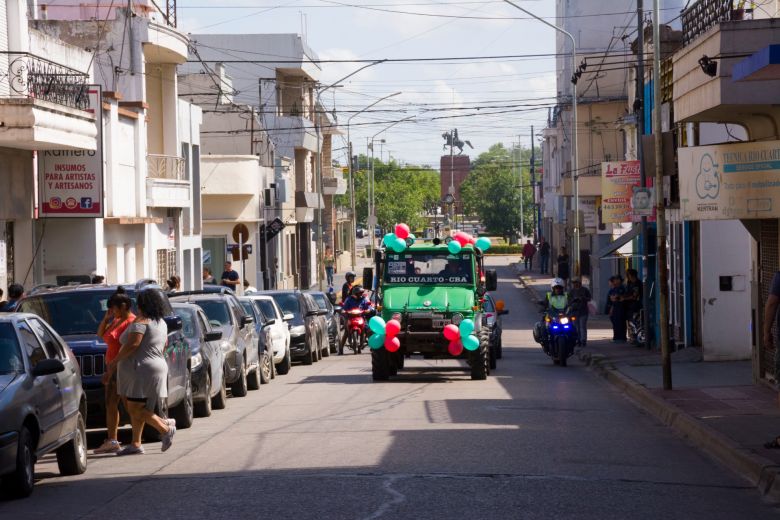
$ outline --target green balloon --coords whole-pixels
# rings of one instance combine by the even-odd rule
[[[466,350],[473,351],[477,350],[479,347],[479,340],[476,336],[470,335],[463,339],[462,340],[463,345]]]
[[[481,238],[477,239],[475,243],[476,247],[484,251],[488,250],[491,246],[491,242],[489,238],[485,237],[479,237]]]
[[[393,233],[389,233],[385,235],[383,239],[383,243],[388,247],[392,248],[392,244],[394,243],[397,238],[397,236]]]
[[[396,237],[392,244],[390,246],[395,252],[399,253],[403,252],[406,248],[407,247],[406,242],[405,240],[400,238]]]
[[[386,323],[382,317],[378,316],[373,316],[369,321],[369,326],[370,330],[376,334],[384,334]]]
[[[473,320],[467,318],[462,321],[459,325],[459,330],[461,338],[464,339],[470,335],[474,331],[475,325]]]
[[[369,346],[373,349],[377,349],[381,348],[384,344],[385,340],[385,334],[373,334],[368,338],[368,342]]]
[[[453,240],[448,243],[448,251],[452,254],[456,254],[460,252],[462,248],[460,244],[457,240]]]

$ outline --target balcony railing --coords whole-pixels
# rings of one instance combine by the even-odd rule
[[[0,53],[0,63],[7,66],[8,74],[4,77],[0,74],[0,96],[4,95],[13,98],[35,98],[78,109],[85,110],[89,107],[88,85],[89,75],[68,67],[28,53],[7,53]]]
[[[148,178],[175,180],[186,180],[185,163],[183,157],[152,154],[148,154],[147,157]]]
[[[716,24],[724,21],[741,20],[751,13],[750,9],[743,8],[746,2],[742,0],[700,0],[682,12],[681,17],[683,32],[683,46],[687,46],[697,38]]]

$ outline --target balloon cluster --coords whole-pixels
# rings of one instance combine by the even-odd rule
[[[407,246],[407,239],[411,239],[413,244],[416,238],[415,235],[410,232],[410,227],[406,224],[402,223],[395,226],[395,232],[386,234],[383,239],[383,242],[387,248],[392,250],[397,253],[403,252]]]
[[[450,324],[446,325],[443,332],[444,337],[450,342],[448,347],[449,353],[453,356],[457,356],[461,354],[464,348],[469,351],[473,351],[479,349],[479,339],[473,335],[475,326],[473,320],[467,318],[461,321],[460,325]]]
[[[468,245],[472,245],[483,251],[485,251],[490,248],[491,242],[489,238],[483,237],[476,239],[466,232],[459,231],[454,234],[453,239],[448,244],[448,249],[451,254],[456,254],[460,252],[462,248]]]
[[[374,316],[369,321],[369,328],[374,333],[368,340],[369,346],[373,349],[378,349],[384,346],[387,351],[392,352],[398,351],[400,347],[400,341],[397,336],[401,329],[401,325],[398,320],[392,319],[387,322],[379,316]]]

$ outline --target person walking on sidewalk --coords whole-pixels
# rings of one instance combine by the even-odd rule
[[[593,298],[588,288],[584,287],[580,279],[576,278],[572,280],[572,288],[569,292],[569,300],[572,305],[574,313],[577,318],[575,325],[577,332],[579,345],[583,347],[587,346],[587,328],[589,313],[588,303]]]
[[[605,314],[609,315],[612,324],[613,334],[612,342],[617,343],[622,343],[626,342],[626,323],[624,307],[622,300],[625,293],[625,289],[622,284],[622,278],[616,275],[609,278],[610,287],[605,308]]]
[[[566,288],[568,285],[568,281],[570,277],[570,259],[569,255],[565,246],[562,246],[560,253],[557,258],[557,276],[563,280]]]
[[[522,253],[524,258],[525,270],[527,271],[532,269],[533,258],[537,251],[536,247],[532,244],[529,238],[523,248]]]
[[[550,244],[542,236],[539,243],[538,250],[540,257],[540,274],[548,274],[550,251]]]
[[[326,246],[323,261],[326,274],[327,284],[328,287],[333,287],[334,280],[335,266],[335,259],[334,255],[330,246]]]

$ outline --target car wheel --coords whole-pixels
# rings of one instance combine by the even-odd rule
[[[316,348],[315,353],[316,351],[316,361],[317,361],[321,360],[323,356],[322,353],[322,345],[321,340],[320,338],[317,342]]]
[[[303,360],[303,365],[310,365],[317,361],[317,358],[315,350],[312,345],[310,340],[306,342],[307,348],[307,352]]]
[[[239,369],[239,376],[237,380],[231,385],[231,392],[234,397],[242,397],[246,396],[248,392],[247,381],[247,377],[246,368],[244,362],[241,362]]]
[[[80,411],[77,417],[77,428],[76,433],[73,439],[56,450],[56,455],[58,467],[62,475],[77,475],[85,472],[87,468],[87,450],[85,421]]]
[[[322,356],[325,357],[329,357],[331,352],[330,349],[330,342],[329,338],[327,334],[325,334],[321,344],[322,348]]]
[[[3,488],[8,490],[12,496],[21,498],[29,496],[32,492],[34,487],[34,472],[35,458],[33,440],[32,435],[26,426],[22,426],[19,436],[15,471],[3,478]]]
[[[211,386],[212,384],[210,371],[210,367],[203,367],[206,371],[205,392],[206,398],[202,401],[194,403],[194,415],[197,417],[209,417],[211,414],[213,405],[211,395]]]
[[[225,378],[223,373],[221,385],[219,392],[211,399],[211,408],[220,410],[226,408],[227,398],[227,394],[226,383]]]
[[[502,343],[501,334],[499,334],[497,340],[497,347],[496,351],[497,355],[496,354],[497,359],[502,359]]]
[[[262,360],[260,358],[258,361],[258,365],[252,372],[248,374],[247,379],[247,385],[249,390],[255,390],[259,389],[261,382],[262,377],[260,373],[261,368],[260,368]]]
[[[193,399],[191,379],[191,371],[187,372],[185,384],[185,396],[181,403],[171,410],[171,416],[175,419],[177,429],[186,429],[191,427],[194,421],[194,414]]]
[[[277,373],[281,375],[285,375],[289,373],[291,366],[291,355],[289,349],[287,349],[284,358],[281,363],[278,364],[276,368]]]
[[[273,364],[270,356],[267,352],[263,352],[260,361],[257,371],[260,375],[260,379],[262,384],[269,384],[273,376]]]

